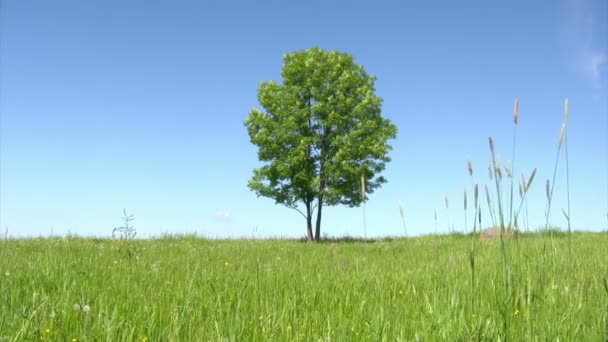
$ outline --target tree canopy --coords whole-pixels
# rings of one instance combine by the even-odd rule
[[[360,205],[371,194],[387,180],[380,175],[390,160],[388,153],[391,148],[387,141],[396,137],[397,127],[381,115],[382,99],[376,95],[374,85],[376,78],[367,74],[363,67],[355,64],[352,55],[334,51],[328,52],[317,47],[306,50],[284,54],[282,73],[282,85],[274,81],[260,83],[258,90],[258,100],[263,109],[252,109],[245,124],[252,143],[259,147],[258,156],[263,165],[255,169],[248,185],[257,195],[272,198],[275,202],[296,210],[307,219],[307,240],[320,240],[322,206],[346,205],[351,207]],[[312,234],[312,219],[316,208],[317,213],[315,235]],[[361,176],[365,179],[365,197],[360,196]],[[300,210],[302,204],[305,209]]]

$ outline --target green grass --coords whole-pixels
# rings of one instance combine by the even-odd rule
[[[0,240],[0,341],[48,340],[53,341],[259,341],[485,340],[508,339],[517,340],[608,340],[608,234],[577,233],[572,236],[572,254],[567,253],[569,240],[555,235],[552,247],[542,242],[548,237],[529,235],[511,243],[513,279],[507,294],[503,281],[500,241],[480,241],[475,250],[475,283],[471,283],[469,257],[471,238],[465,235],[437,236],[369,242],[346,240],[315,244],[284,240],[232,240],[214,241],[189,237],[131,241],[126,245],[118,241],[80,238],[15,240]],[[89,313],[81,310],[86,304],[90,307]]]

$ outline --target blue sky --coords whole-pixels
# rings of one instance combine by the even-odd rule
[[[260,81],[279,80],[283,54],[316,46],[353,54],[356,62],[378,78],[375,92],[384,99],[383,115],[391,119],[400,129],[385,174],[389,182],[373,194],[366,206],[368,235],[378,236],[403,234],[397,202],[403,202],[409,234],[423,234],[435,231],[433,212],[437,208],[439,232],[447,230],[448,220],[458,230],[464,229],[463,186],[472,192],[465,161],[472,159],[478,183],[488,183],[488,136],[493,136],[502,161],[511,159],[513,100],[518,97],[521,106],[514,174],[527,173],[537,166],[538,174],[529,196],[529,224],[533,228],[544,224],[545,180],[551,178],[566,96],[570,101],[570,122],[568,133],[572,220],[573,229],[602,230],[607,226],[608,190],[608,47],[608,6],[603,0],[517,1],[422,1],[386,2],[316,1],[196,2],[174,1],[50,1],[4,0],[0,8],[0,227],[14,236],[66,234],[107,236],[120,223],[123,208],[134,215],[139,236],[154,236],[163,233],[196,233],[212,237],[267,236],[305,236],[305,220],[296,212],[275,204],[272,199],[258,198],[246,186],[253,168],[259,165],[255,147],[251,145],[243,123],[250,109],[258,107],[255,89]],[[322,232],[332,235],[363,235],[362,208],[325,207]],[[551,222],[562,227],[566,224],[560,209],[566,207],[564,158],[561,154]],[[450,207],[445,210],[444,197],[449,197]]]

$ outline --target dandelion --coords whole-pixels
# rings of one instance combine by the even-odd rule
[[[146,337],[142,337],[141,341],[143,342],[147,342],[148,340],[148,338]]]
[[[516,309],[514,313],[515,316],[518,316],[520,313],[520,311]]]
[[[82,311],[86,313],[90,312],[90,306],[88,305],[84,305],[82,309],[84,310]]]
[[[231,264],[227,261],[224,263],[225,267],[229,267]]]
[[[8,276],[6,277],[10,276],[10,272],[6,271],[4,274],[6,275],[4,276]]]
[[[51,333],[51,329],[50,328],[46,328],[45,331],[45,332],[47,335]]]
[[[74,303],[73,308],[75,311],[79,311],[81,310],[81,306],[79,304],[75,304]]]
[[[55,318],[56,316],[56,314],[53,310],[49,315],[50,318]]]

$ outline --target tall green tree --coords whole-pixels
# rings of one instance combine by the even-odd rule
[[[260,83],[258,90],[258,100],[263,109],[252,109],[245,124],[252,143],[258,146],[258,158],[264,165],[253,170],[253,176],[247,186],[258,195],[271,198],[278,204],[282,204],[297,211],[305,217],[307,225],[307,237],[309,241],[320,239],[322,211],[323,206],[346,205],[352,207],[359,205],[387,180],[379,175],[390,160],[387,155],[391,147],[387,141],[396,137],[397,127],[381,116],[382,99],[374,94],[374,85],[376,78],[367,74],[363,67],[355,64],[351,55],[334,51],[329,52],[316,47],[306,50],[285,54],[282,72],[283,84],[273,81]],[[361,196],[361,177],[365,178],[365,196]],[[316,229],[313,237],[313,218],[316,208]]]

